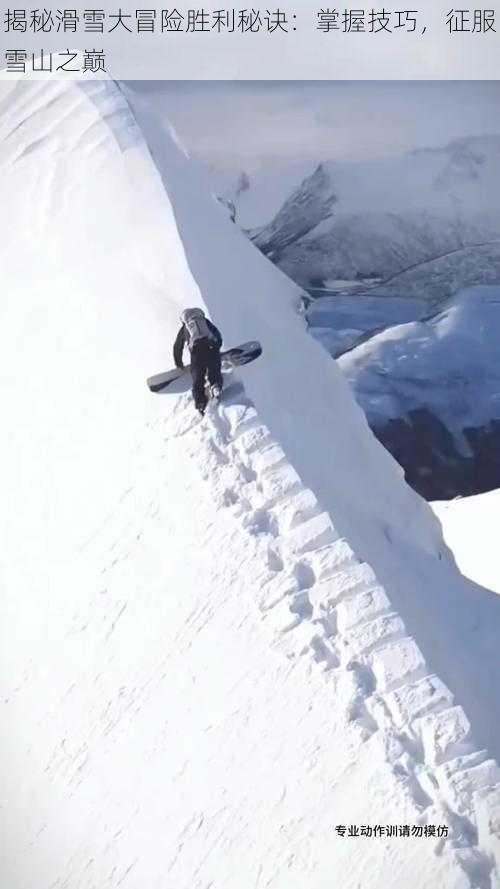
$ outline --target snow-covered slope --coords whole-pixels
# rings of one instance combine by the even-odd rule
[[[429,499],[448,499],[456,495],[485,491],[500,486],[499,438],[500,434],[500,376],[498,362],[498,347],[500,328],[500,286],[478,286],[462,291],[429,320],[391,327],[340,358],[340,364],[349,379],[373,429],[405,467],[409,480]]]
[[[457,249],[437,259],[419,264],[369,289],[370,295],[373,299],[380,297],[408,299],[410,303],[415,298],[425,299],[432,306],[437,307],[443,302],[453,296],[461,289],[479,284],[500,284],[500,239],[486,244]]]
[[[213,192],[224,200],[232,202],[235,207],[236,221],[243,230],[250,230],[265,225],[276,215],[290,194],[302,180],[311,174],[311,160],[300,157],[283,163],[283,157],[279,154],[275,157],[255,158],[251,164],[242,166],[238,164],[234,166],[224,157],[220,165],[210,164],[207,168],[207,179]]]
[[[497,201],[500,177],[500,136],[485,136],[458,140],[441,149],[418,150],[400,157],[362,163],[323,163],[293,192],[273,220],[254,235],[255,243],[295,280],[307,287],[332,279],[389,278],[417,264],[427,262],[467,246],[498,240],[500,235],[500,214]]]
[[[387,327],[420,319],[428,314],[428,304],[425,300],[405,297],[391,297],[381,298],[361,293],[349,296],[323,296],[310,301],[305,312],[305,316],[312,335],[324,345],[330,353],[335,358],[357,345],[375,332]]]
[[[3,643],[5,884],[12,889],[171,886],[187,889],[218,887],[333,887],[492,887],[498,885],[497,863],[500,772],[484,748],[499,756],[500,699],[497,658],[500,617],[498,597],[462,579],[453,564],[431,511],[402,481],[400,469],[375,440],[333,361],[309,336],[296,310],[300,292],[252,246],[204,189],[196,169],[147,107],[134,103],[135,119],[118,87],[108,82],[1,84],[0,147],[2,206],[10,227],[0,241],[3,280],[1,369],[2,441],[1,574],[5,635]],[[166,366],[181,307],[198,303],[206,306],[230,343],[258,337],[265,351],[227,394],[225,404],[200,424],[187,397],[151,397],[144,377]],[[447,824],[449,838],[340,838],[335,824]]]
[[[496,490],[480,495],[433,503],[432,507],[442,523],[445,539],[452,550],[461,571],[473,580],[500,594],[500,561],[497,544],[500,519],[500,492]],[[471,535],[471,527],[475,531]]]

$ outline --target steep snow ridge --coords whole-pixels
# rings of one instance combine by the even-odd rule
[[[498,739],[498,679],[494,671],[499,617],[491,596],[458,577],[428,507],[401,483],[400,471],[374,440],[333,362],[309,337],[295,311],[300,293],[241,236],[204,191],[194,168],[158,123],[136,106],[137,128],[115,84],[5,85],[2,95],[2,161],[6,211],[18,224],[3,250],[2,410],[11,437],[2,441],[2,575],[12,641],[4,648],[9,770],[4,794],[9,803],[7,880],[14,889],[39,886],[41,876],[53,887],[176,885],[181,889],[237,885],[325,889],[342,881],[343,886],[494,887],[499,883],[494,856],[498,835],[500,773],[483,748]],[[187,398],[150,397],[143,379],[164,365],[181,306],[204,301],[230,342],[261,338],[265,354],[227,391],[225,404],[199,423]],[[449,824],[448,842],[337,839],[332,824],[333,822]],[[168,195],[145,148],[145,132]]]
[[[197,438],[197,445],[188,449],[198,463],[201,475],[211,483],[215,497],[239,519],[248,533],[265,539],[267,567],[257,601],[274,647],[292,661],[303,657],[318,665],[334,692],[336,707],[344,712],[349,723],[359,728],[364,744],[373,736],[383,737],[385,756],[428,823],[441,816],[450,824],[457,861],[472,884],[497,886],[498,872],[492,862],[499,850],[496,823],[500,814],[500,769],[472,740],[470,724],[462,708],[456,705],[450,691],[428,667],[414,639],[410,637],[370,566],[358,559],[346,539],[341,537],[311,491],[304,487],[280,446],[273,439],[240,385],[235,384],[221,411],[211,416],[211,424],[202,428],[184,419],[177,423],[176,434]],[[484,844],[485,854],[476,846],[478,825],[480,844]],[[208,451],[213,458],[208,466],[204,454]],[[200,449],[200,439],[209,447]]]
[[[371,564],[428,661],[465,706],[481,744],[500,755],[497,721],[500,717],[500,701],[496,678],[498,661],[497,642],[500,631],[499,601],[494,594],[466,582],[449,562],[439,529],[430,519],[428,506],[401,481],[402,470],[377,444],[334,363],[304,332],[302,321],[296,317],[291,297],[299,293],[277,270],[262,260],[221,211],[214,214],[213,204],[196,169],[181,152],[167,148],[169,137],[152,111],[134,104],[135,110],[170,197],[190,267],[211,313],[222,325],[228,342],[237,342],[256,335],[263,343],[264,356],[245,372],[245,390],[258,407],[259,414],[284,451],[305,485],[315,492],[340,532],[361,558]],[[469,627],[477,627],[472,640]]]
[[[385,532],[376,527],[380,520],[390,529],[391,536],[413,546],[416,540],[425,551],[437,556],[443,546],[440,530],[429,509],[409,488],[400,484],[401,470],[368,433],[365,418],[353,401],[350,390],[327,355],[306,334],[306,326],[298,310],[303,291],[296,287],[269,262],[262,259],[236,228],[206,190],[201,172],[172,142],[171,136],[153,110],[144,106],[138,97],[132,96],[132,105],[171,201],[189,265],[210,313],[222,325],[226,343],[241,342],[251,336],[261,340],[264,356],[245,371],[245,386],[250,395],[258,404],[259,413],[285,447],[299,473],[313,489],[320,491],[325,505],[332,506],[353,531],[385,539]],[[307,418],[307,437],[297,426],[297,417]],[[369,459],[374,453],[379,472],[374,477]],[[400,510],[408,517],[404,527],[397,521]],[[369,502],[364,495],[368,484],[374,494]],[[330,455],[342,472],[337,472],[325,455]],[[193,201],[197,207],[196,215],[192,213]],[[341,475],[348,472],[348,484]]]

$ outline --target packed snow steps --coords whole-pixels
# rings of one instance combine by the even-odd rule
[[[491,759],[485,759],[477,763],[477,753],[449,760],[437,767],[434,772],[444,797],[452,809],[461,814],[471,816],[474,808],[474,795],[480,791],[494,790],[496,799],[496,789],[500,783],[500,770],[495,762]]]
[[[495,762],[474,744],[467,716],[442,681],[429,670],[420,651],[370,566],[361,560],[335,528],[328,513],[322,510],[313,492],[308,490],[240,388],[229,405],[221,405],[202,434],[209,454],[216,454],[211,438],[228,459],[217,458],[210,480],[218,497],[225,477],[224,502],[241,520],[242,527],[255,538],[266,558],[261,590],[256,591],[256,603],[273,647],[297,665],[308,663],[331,682],[336,712],[343,711],[347,720],[359,729],[361,741],[379,733],[387,750],[388,761],[411,792],[422,817],[437,815],[449,825],[449,847],[456,850],[469,887],[493,889],[494,847],[500,836],[500,772]],[[485,876],[480,882],[475,879],[478,872]]]
[[[254,447],[247,455],[248,463],[257,475],[261,477],[268,471],[272,471],[281,465],[287,464],[286,457],[281,447],[270,440],[262,442],[259,447]]]
[[[377,681],[377,687],[379,691],[386,692],[415,679],[423,678],[428,671],[423,656],[415,642],[410,636],[389,643],[374,651],[370,658],[373,671]]]
[[[320,582],[335,576],[338,572],[343,571],[351,564],[356,564],[360,562],[354,553],[347,541],[343,538],[339,537],[333,544],[327,547],[320,548],[310,556],[310,563],[315,575],[317,581]]]
[[[474,804],[476,815],[478,838],[479,843],[494,857],[500,860],[500,783],[493,787],[482,788],[474,793]]]
[[[430,712],[441,710],[452,705],[453,701],[453,695],[437,676],[430,674],[419,680],[408,683],[401,687],[389,692],[385,696],[385,701],[395,725],[399,729],[407,728],[411,725],[420,717]]]
[[[250,455],[255,451],[257,451],[267,444],[272,444],[273,441],[267,428],[260,424],[255,425],[251,425],[247,430],[240,433],[233,446],[237,449],[240,455]]]
[[[280,506],[276,516],[280,533],[285,535],[299,526],[303,522],[313,518],[321,511],[318,503],[314,495],[309,489],[302,488],[295,494],[290,494]]]
[[[283,542],[289,552],[297,556],[303,555],[338,539],[338,535],[333,526],[327,513],[323,512],[297,524],[285,535]]]
[[[224,419],[228,425],[229,435],[229,440],[234,440],[242,433],[263,425],[260,421],[257,411],[250,401],[242,398],[239,402],[225,406],[224,411]]]
[[[390,603],[382,587],[371,585],[371,571],[366,572],[365,565],[360,565],[356,572],[352,572],[349,581],[356,584],[346,590],[352,594],[345,598],[346,588],[341,589],[345,596],[341,599],[337,598],[336,611],[338,631],[345,635],[354,630],[362,629],[365,624],[373,622],[378,616],[391,611]],[[368,573],[367,583],[368,589],[352,593],[364,585]],[[336,592],[338,596],[338,585]],[[330,602],[335,601],[330,598]]]
[[[344,636],[349,654],[359,658],[364,652],[366,656],[389,640],[398,640],[404,637],[406,631],[402,619],[395,613],[391,613],[348,629],[344,632]]]

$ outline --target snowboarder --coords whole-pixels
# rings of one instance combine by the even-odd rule
[[[222,345],[222,336],[217,328],[205,315],[201,308],[188,308],[181,313],[182,325],[176,338],[173,349],[173,354],[176,367],[183,368],[183,350],[186,345],[191,355],[192,393],[196,410],[203,416],[207,402],[205,387],[206,377],[209,383],[211,397],[219,399],[222,391],[222,379],[220,350]]]

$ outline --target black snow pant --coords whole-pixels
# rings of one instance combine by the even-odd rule
[[[193,383],[192,389],[192,393],[195,405],[198,410],[204,410],[207,403],[207,399],[205,389],[205,382],[207,377],[210,385],[215,385],[222,388],[222,383],[221,360],[220,349],[218,345],[208,340],[200,340],[194,344],[191,354],[191,371]]]

